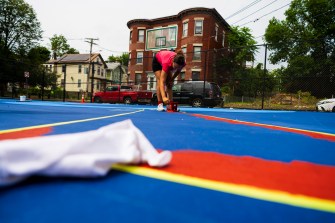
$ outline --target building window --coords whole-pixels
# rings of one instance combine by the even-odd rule
[[[61,79],[61,85],[63,88],[65,83],[64,79]]]
[[[78,73],[81,73],[82,71],[82,65],[80,63],[78,66]]]
[[[195,23],[195,35],[202,35],[203,31],[203,20],[196,20]]]
[[[185,80],[185,72],[181,72],[180,75],[180,80]]]
[[[183,35],[181,36],[186,37],[187,37],[188,33],[188,22],[184,22],[186,23],[183,23]]]
[[[183,47],[182,50],[183,54],[184,52],[185,62],[186,60],[187,52],[187,48],[185,47]]]
[[[78,88],[82,87],[81,86],[81,79],[78,79]]]
[[[150,77],[150,80],[149,89],[153,89],[154,87],[154,77]]]
[[[144,30],[140,29],[139,31],[138,29],[138,42],[144,42]]]
[[[129,52],[129,58],[128,65],[131,65],[131,52]]]
[[[201,59],[201,47],[199,46],[194,46],[193,49],[193,60],[195,60],[200,61]]]
[[[98,79],[97,84],[97,90],[100,90],[100,87],[101,83]]]
[[[130,31],[129,43],[132,43],[132,31]]]
[[[98,69],[97,74],[100,75],[101,73],[100,67],[98,67]]]
[[[219,29],[218,25],[216,25],[215,30],[215,41],[219,40],[218,39],[218,27]]]
[[[138,73],[136,74],[135,75],[135,85],[137,85],[141,83],[141,75],[142,74]]]
[[[222,35],[222,45],[224,48],[225,44],[225,32],[223,30]]]
[[[200,72],[198,71],[192,71],[192,80],[195,81],[199,81],[200,79]]]
[[[87,67],[85,67],[84,73],[87,74],[88,74],[89,68]]]
[[[137,59],[136,63],[138,64],[142,64],[143,62],[143,52],[137,52]]]

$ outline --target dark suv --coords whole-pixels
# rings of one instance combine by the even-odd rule
[[[204,90],[204,81],[189,81],[187,82],[179,83],[174,85],[172,89],[173,89],[173,101],[177,102],[180,104],[188,104],[194,107],[208,107],[223,106],[223,101],[221,94],[220,88],[216,83],[210,82],[205,82],[205,93]],[[153,96],[153,104],[157,104],[157,98],[155,93]]]

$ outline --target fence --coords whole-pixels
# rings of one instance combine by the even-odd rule
[[[288,64],[274,65],[270,63],[268,58],[271,54],[265,45],[258,45],[251,48],[237,48],[235,49],[227,48],[205,51],[195,47],[192,52],[184,52],[187,64],[174,83],[189,81],[200,81],[215,82],[220,86],[224,103],[224,107],[234,108],[271,109],[300,110],[314,110],[316,101],[326,98],[331,98],[335,96],[335,67],[334,62],[316,57],[300,58]],[[142,57],[132,56],[128,65],[128,75],[121,79],[121,84],[127,85],[131,85],[138,90],[144,90],[155,91],[157,85],[155,76],[151,67],[153,57],[151,53],[145,52]],[[19,87],[10,89],[6,92],[6,97],[16,97],[23,93],[33,98],[37,98],[43,100],[61,100],[65,101],[74,100],[81,100],[82,95],[89,101],[92,96],[91,91],[64,91],[64,84],[68,90],[71,83],[57,83],[57,86],[52,89],[26,88]],[[94,91],[104,90],[104,88],[112,83],[120,83],[120,80],[110,80],[90,82],[88,83],[83,82],[80,84],[86,84],[93,87]],[[251,50],[255,50],[255,54],[250,53]]]

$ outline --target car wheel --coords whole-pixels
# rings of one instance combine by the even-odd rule
[[[158,103],[156,96],[155,98],[154,96],[151,100],[150,104],[153,105],[157,105]]]
[[[196,99],[193,99],[191,106],[192,104],[192,107],[201,107],[202,105],[202,99],[198,98],[194,98]]]
[[[131,104],[132,102],[131,98],[129,97],[125,97],[123,100],[124,104]]]
[[[94,97],[94,102],[97,103],[102,103],[102,99],[99,97]]]

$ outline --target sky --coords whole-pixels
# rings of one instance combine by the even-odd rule
[[[197,7],[215,8],[222,17],[232,26],[244,26],[250,28],[252,34],[260,44],[264,42],[263,36],[268,25],[269,20],[274,17],[280,20],[285,19],[284,13],[289,7],[291,0],[184,0],[186,1],[176,0],[161,1],[155,0],[124,0],[120,1],[106,0],[97,0],[93,1],[89,0],[25,0],[34,10],[41,25],[43,32],[43,38],[41,45],[50,48],[50,38],[54,35],[63,35],[67,40],[69,45],[77,50],[81,53],[89,53],[90,49],[89,43],[85,42],[86,38],[96,38],[95,43],[92,50],[95,53],[100,53],[105,60],[112,55],[117,56],[129,51],[129,30],[127,26],[127,22],[134,19],[153,19],[168,16],[175,15],[185,9]]]

